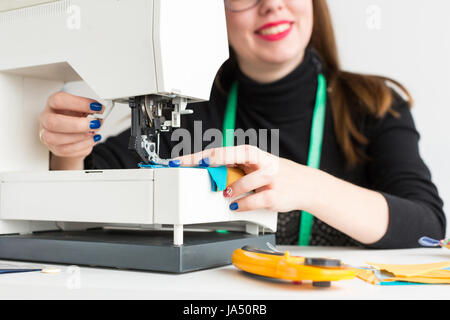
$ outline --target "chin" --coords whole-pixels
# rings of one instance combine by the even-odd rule
[[[291,48],[287,49],[266,51],[265,53],[264,51],[259,54],[261,60],[269,64],[282,64],[287,63],[291,61],[298,60],[300,56],[303,56],[304,49],[302,50],[298,49],[294,50]]]

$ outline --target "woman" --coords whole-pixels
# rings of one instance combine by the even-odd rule
[[[225,164],[243,169],[247,175],[234,183],[224,192],[224,196],[234,199],[250,191],[256,191],[230,204],[230,210],[241,211],[264,208],[279,212],[277,244],[346,245],[359,245],[375,248],[394,248],[415,247],[419,238],[424,235],[439,238],[444,236],[445,216],[442,210],[443,204],[418,151],[418,136],[409,108],[411,104],[410,96],[400,84],[386,78],[345,72],[340,69],[331,20],[325,0],[225,0],[231,57],[219,71],[209,102],[189,105],[196,113],[183,117],[183,127],[194,132],[194,121],[202,121],[202,131],[212,128],[221,129],[231,97],[230,91],[237,92],[235,129],[279,129],[279,155],[274,155],[255,147],[243,145],[212,149],[173,160],[172,165],[190,165],[198,163]],[[103,107],[92,100],[63,93],[51,96],[40,118],[42,139],[52,153],[51,168],[55,170],[93,168],[135,168],[140,159],[127,151],[130,130],[93,147],[101,137],[95,133],[101,126],[101,122],[88,120],[84,115],[103,111]],[[322,137],[318,143],[312,139],[313,116],[320,104],[321,95],[326,104]],[[162,136],[160,156],[168,158],[174,145],[169,136]],[[320,170],[306,165],[314,153],[308,150],[319,144]],[[401,89],[409,100],[404,100],[385,84],[389,81]],[[227,152],[234,152],[242,157],[229,160],[223,155]],[[247,155],[256,153],[258,162],[249,163]]]

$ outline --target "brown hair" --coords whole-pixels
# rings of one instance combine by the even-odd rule
[[[359,74],[342,71],[340,67],[331,16],[327,5],[326,0],[313,0],[314,22],[312,35],[310,44],[320,56],[324,65],[325,75],[328,81],[329,94],[332,105],[336,138],[351,167],[367,159],[366,155],[356,144],[367,145],[369,140],[357,130],[357,126],[352,115],[352,105],[357,101],[361,102],[356,106],[377,117],[382,118],[389,112],[396,115],[391,108],[393,103],[392,89],[386,84],[390,82],[402,90],[407,97],[407,101],[411,107],[413,100],[407,89],[395,80],[380,76]]]
[[[368,144],[368,140],[358,129],[356,113],[367,113],[381,119],[388,113],[398,116],[392,109],[394,99],[391,88],[387,84],[395,85],[402,91],[407,98],[410,107],[413,103],[412,98],[406,88],[396,81],[382,76],[360,74],[343,71],[340,66],[332,21],[326,0],[313,0],[313,5],[314,19],[312,35],[309,45],[313,48],[320,57],[323,65],[324,73],[328,83],[328,90],[332,108],[336,139],[347,160],[348,166],[352,167],[369,159],[362,148]],[[222,73],[220,69],[215,83],[221,90],[220,78]],[[232,65],[236,65],[233,49],[230,47]]]

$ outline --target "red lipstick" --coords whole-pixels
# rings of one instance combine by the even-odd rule
[[[292,29],[293,23],[292,21],[282,20],[284,21],[280,21],[268,23],[259,28],[255,31],[255,34],[259,37],[267,41],[276,41],[280,40],[284,38],[290,33]],[[273,34],[263,34],[263,30],[281,25],[286,25],[284,24],[289,24],[289,28],[283,31]]]

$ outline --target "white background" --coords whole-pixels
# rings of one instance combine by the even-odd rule
[[[421,135],[420,147],[421,155],[431,170],[433,180],[436,184],[444,201],[446,211],[450,210],[450,136],[449,132],[450,104],[448,97],[450,90],[450,0],[435,0],[429,1],[413,0],[328,0],[333,19],[341,60],[345,70],[376,74],[392,78],[403,84],[411,93],[415,102],[412,112],[418,129]],[[450,234],[450,226],[446,234]]]

